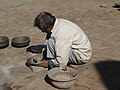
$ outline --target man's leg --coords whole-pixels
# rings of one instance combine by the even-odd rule
[[[49,38],[48,42],[47,40],[47,46],[46,53],[47,51],[46,55],[48,60],[48,69],[55,68],[53,67],[59,66],[56,64],[58,64],[56,60],[55,61],[56,57],[55,47],[55,43],[53,39],[52,38]]]
[[[72,48],[70,52],[69,60],[68,64],[79,65],[85,64],[85,63],[82,59],[78,53],[77,55],[77,51],[76,53]]]
[[[46,57],[49,58],[54,59],[56,57],[55,50],[55,43],[53,39],[51,38],[50,37],[46,44],[47,48],[46,50],[47,54],[46,52]]]

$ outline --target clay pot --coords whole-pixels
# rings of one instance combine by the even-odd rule
[[[12,90],[12,88],[8,86],[1,85],[0,88],[0,90]]]
[[[9,38],[5,36],[0,36],[0,48],[4,48],[8,46],[9,46]]]
[[[67,89],[71,88],[74,84],[76,80],[75,80],[78,74],[78,71],[75,69],[69,67],[68,66],[66,71],[64,71],[59,67],[54,67],[56,68],[52,68],[52,69],[48,71],[48,77],[50,78],[51,82],[53,85],[54,86],[61,89]]]
[[[113,4],[117,7],[120,7],[120,3],[115,3]]]
[[[25,36],[20,36],[18,37],[14,37],[12,40],[12,44],[11,45],[15,47],[24,47],[29,45],[30,39],[29,37]]]

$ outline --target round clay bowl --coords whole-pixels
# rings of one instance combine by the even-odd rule
[[[28,46],[30,41],[30,38],[26,36],[21,36],[17,37],[14,37],[12,40],[12,46],[19,47],[21,47]]]
[[[115,6],[120,7],[120,3],[114,3]]]
[[[0,88],[0,90],[12,90],[12,88],[8,86],[1,85]]]
[[[52,69],[48,71],[48,76],[50,79],[52,84],[56,87],[62,89],[68,89],[72,87],[74,85],[76,77],[77,77],[78,73],[79,72],[75,69],[68,67],[67,66],[67,71],[64,71],[59,68],[61,67],[55,67],[57,68],[52,68]]]
[[[9,44],[9,38],[5,36],[0,36],[0,48],[3,48],[8,46]]]

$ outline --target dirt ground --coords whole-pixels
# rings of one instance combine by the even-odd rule
[[[119,53],[120,47],[120,8],[117,8],[113,7],[114,3],[119,2],[119,0],[0,0],[0,35],[4,35],[9,37],[11,45],[11,39],[16,36],[26,35],[31,38],[29,39],[31,40],[30,45],[26,47],[22,48],[17,48],[13,47],[10,45],[6,48],[2,49],[0,49],[0,85],[8,85],[14,89],[12,90],[60,90],[52,86],[45,81],[45,77],[47,73],[47,69],[34,67],[34,72],[31,72],[29,68],[25,66],[25,63],[26,59],[36,54],[34,54],[30,52],[26,52],[27,48],[32,45],[39,45],[44,43],[44,38],[45,34],[41,33],[37,28],[33,27],[33,25],[34,19],[39,12],[44,11],[48,11],[52,13],[57,17],[60,18],[64,18],[69,20],[75,23],[81,27],[85,32],[89,38],[91,42],[93,50],[93,52],[92,56],[88,65],[82,66],[79,69],[79,77],[78,75],[75,85],[69,90],[120,90],[120,84],[119,86],[120,80],[120,51]]]

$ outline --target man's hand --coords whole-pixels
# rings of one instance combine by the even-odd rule
[[[41,65],[42,67],[47,68],[48,68],[48,60],[42,60]]]
[[[68,70],[67,69],[67,65],[62,65],[61,63],[60,68],[64,71]]]

